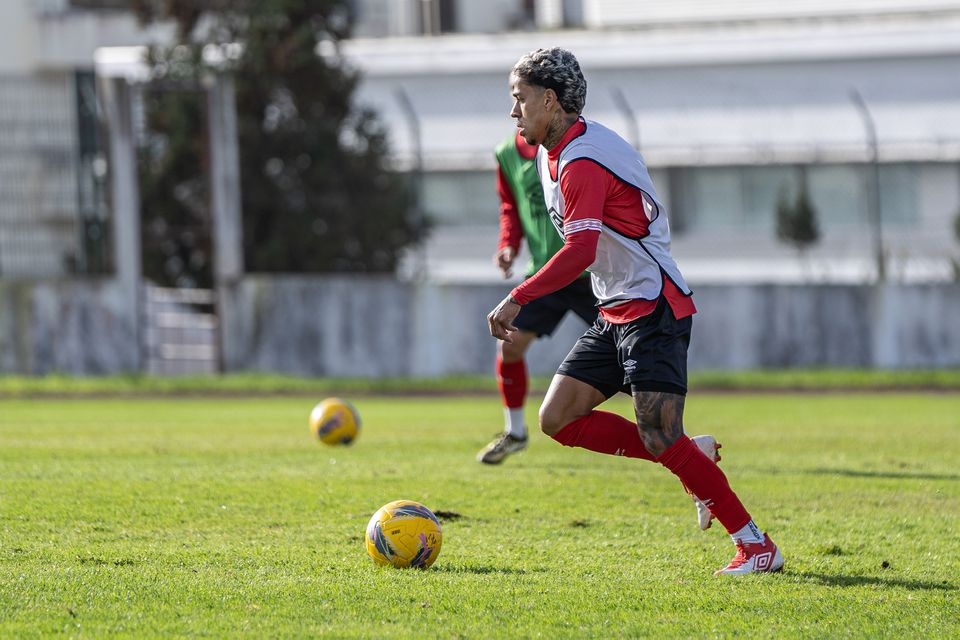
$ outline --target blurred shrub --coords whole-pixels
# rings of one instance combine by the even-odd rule
[[[776,216],[776,236],[780,241],[795,247],[798,251],[802,252],[820,240],[820,233],[816,211],[810,200],[806,180],[801,180],[796,198],[791,200],[788,190],[781,190],[777,205]]]

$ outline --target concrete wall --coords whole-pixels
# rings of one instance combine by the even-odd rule
[[[86,280],[82,281],[0,282],[0,373],[41,375],[58,372],[76,374],[106,374],[130,371],[136,368],[138,349],[137,327],[122,287],[112,280]]]
[[[487,333],[485,315],[505,295],[504,285],[416,284],[375,277],[247,276],[241,282],[235,302],[238,312],[223,320],[232,339],[227,369],[269,371],[318,376],[438,376],[447,374],[492,372],[496,345]],[[695,286],[696,316],[690,356],[691,369],[735,369],[798,367],[960,368],[960,284],[911,286]],[[80,374],[114,373],[136,368],[137,332],[125,308],[122,290],[110,281],[0,284],[0,372],[41,374],[59,371]],[[535,342],[528,359],[534,374],[551,374],[585,327],[578,319],[567,318],[552,339]]]
[[[236,368],[323,375],[405,375],[428,376],[492,371],[495,352],[494,343],[487,333],[485,315],[506,293],[504,285],[417,285],[380,280],[246,277],[242,306],[251,310],[239,351],[246,355]],[[695,319],[690,358],[691,369],[743,369],[777,367],[960,367],[960,285],[886,286],[695,286],[695,298],[699,311]],[[567,318],[552,339],[536,342],[528,362],[533,373],[551,374],[585,327],[578,319]]]

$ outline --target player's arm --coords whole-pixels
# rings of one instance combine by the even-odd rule
[[[497,191],[500,202],[499,231],[499,238],[497,250],[494,256],[494,263],[503,273],[505,278],[512,276],[512,265],[519,253],[520,243],[523,233],[520,221],[515,197],[499,165],[497,169]]]
[[[566,166],[560,177],[560,186],[565,205],[564,220],[564,245],[540,270],[513,290],[510,295],[520,305],[558,290],[572,283],[595,260],[597,246],[602,226],[607,181],[606,170],[591,161],[575,161]]]
[[[574,281],[595,259],[599,231],[584,229],[567,235],[563,246],[538,272],[512,291],[487,317],[491,336],[512,343],[511,334],[517,330],[512,323],[519,313],[522,304],[560,289]]]
[[[600,233],[599,229],[585,229],[566,234],[563,246],[538,272],[523,282],[510,293],[519,306],[554,292],[574,282],[595,259],[598,241]]]

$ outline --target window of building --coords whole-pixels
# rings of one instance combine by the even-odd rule
[[[772,230],[775,224],[777,203],[783,192],[790,199],[795,198],[803,178],[822,227],[861,225],[867,223],[867,166],[862,164],[828,164],[802,167],[793,165],[732,167],[677,168],[669,171],[668,192],[671,198],[673,227],[678,231],[715,230],[743,227],[755,230]],[[927,170],[922,164],[899,163],[880,166],[881,209],[884,223],[892,225],[914,223],[920,216],[920,185]]]
[[[423,178],[422,189],[422,201],[427,214],[439,225],[451,226],[484,225],[497,226],[499,218],[499,202],[496,192],[496,179],[494,171],[445,171],[426,173]]]
[[[807,178],[811,199],[823,227],[842,225],[863,225],[866,221],[866,187],[862,165],[818,165],[807,168]]]
[[[884,223],[896,224],[909,223],[917,220],[920,200],[918,191],[923,165],[915,164],[893,164],[880,166],[880,187],[881,215]]]

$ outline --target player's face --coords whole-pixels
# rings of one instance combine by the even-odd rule
[[[549,100],[548,90],[538,86],[526,83],[515,76],[510,75],[510,85],[513,104],[510,116],[516,119],[519,133],[529,145],[540,145],[546,137],[552,114],[548,108]]]

